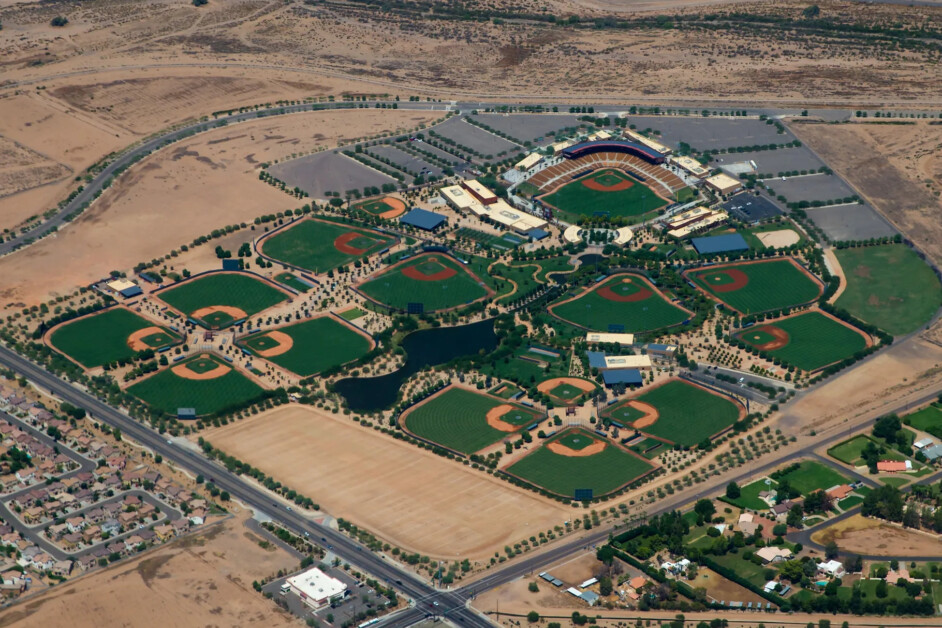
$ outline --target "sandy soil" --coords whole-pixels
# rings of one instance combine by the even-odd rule
[[[781,230],[757,233],[756,235],[763,245],[774,248],[786,247],[799,242],[800,238],[798,233],[791,229]]]
[[[371,134],[438,118],[438,114],[397,110],[377,116],[370,110],[315,112],[259,120],[215,130],[172,145],[135,165],[76,221],[55,235],[0,261],[0,272],[7,278],[0,293],[0,306],[13,302],[35,303],[65,293],[102,277],[112,270],[133,267],[136,263],[157,257],[223,225],[252,220],[260,215],[296,207],[304,204],[257,179],[258,164],[324,145],[335,145],[338,139]]]
[[[830,526],[812,536],[816,542],[826,543],[832,540],[837,542],[842,551],[853,553],[876,555],[884,554],[896,556],[936,556],[939,552],[939,537],[935,535],[905,529],[856,515],[843,521],[838,525]]]
[[[531,494],[423,450],[357,426],[348,418],[338,417],[307,406],[282,407],[203,434],[210,443],[260,469],[314,499],[333,516],[347,518],[402,547],[431,555],[483,559],[499,548],[562,523],[570,511],[565,507],[544,501]]]
[[[834,304],[847,287],[847,282],[841,265],[833,249],[827,248],[823,253],[827,266],[832,275],[837,276],[840,282],[837,289],[828,302]]]
[[[237,520],[230,520],[146,553],[142,557],[58,586],[38,599],[16,605],[0,614],[0,626],[44,626],[48,628],[96,628],[152,625],[157,617],[164,626],[296,626],[298,621],[279,611],[275,605],[252,589],[251,582],[284,569],[296,568],[298,561],[280,549],[264,550],[257,544],[261,538],[245,529],[240,515]]]

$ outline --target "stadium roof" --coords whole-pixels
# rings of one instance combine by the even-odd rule
[[[607,385],[621,384],[632,385],[641,385],[643,381],[641,373],[638,369],[614,369],[602,372],[603,381]]]
[[[741,234],[736,233],[722,235],[694,238],[691,239],[692,244],[699,254],[709,254],[733,251],[748,250],[750,247]]]
[[[437,228],[447,220],[445,216],[421,209],[415,208],[404,215],[400,218],[400,222],[409,225],[425,230],[431,231]]]
[[[631,153],[653,163],[663,163],[666,157],[662,154],[640,143],[621,140],[603,140],[591,142],[581,142],[563,150],[562,154],[565,158],[570,159],[593,153],[602,151]]]

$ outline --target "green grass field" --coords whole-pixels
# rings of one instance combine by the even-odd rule
[[[673,380],[635,398],[649,404],[658,410],[659,417],[655,423],[642,430],[647,433],[686,446],[692,446],[728,427],[738,419],[740,409],[732,401],[693,385],[679,380]]]
[[[692,271],[689,276],[693,281],[718,299],[744,314],[763,312],[799,305],[813,301],[821,294],[821,287],[787,260],[781,259],[756,263],[730,264]],[[729,283],[729,276],[722,271],[732,269],[740,271],[746,275],[748,282],[745,286],[737,290],[722,292],[723,286]]]
[[[492,409],[507,402],[459,388],[452,388],[416,407],[405,418],[405,427],[416,435],[465,454],[471,454],[514,434],[493,428],[487,423],[486,414]],[[518,427],[525,427],[540,419],[538,412],[515,405],[515,410],[501,419]]]
[[[285,353],[264,358],[303,377],[313,375],[357,359],[369,352],[371,343],[363,336],[328,316],[316,318],[277,329],[293,339],[293,346]],[[267,331],[244,338],[239,342],[254,351],[263,351],[273,345],[266,346]]]
[[[343,312],[337,313],[340,317],[346,320],[351,321],[366,315],[367,312],[357,307],[355,307],[350,309]]]
[[[384,203],[384,198],[375,199],[354,205],[354,208],[365,212],[371,215],[378,216],[391,211],[395,208],[385,202]],[[392,197],[388,197],[398,204],[405,204],[400,201]]]
[[[156,325],[129,310],[120,307],[110,309],[98,314],[63,324],[53,331],[50,340],[52,346],[89,369],[119,360],[128,359],[134,356],[136,352],[128,345],[128,338],[133,332]],[[165,342],[160,342],[151,336],[144,339],[148,345],[155,349],[176,342],[180,338],[165,329]]]
[[[181,285],[158,293],[158,298],[187,315],[207,306],[229,306],[239,308],[251,316],[288,299],[287,295],[264,282],[249,275],[230,273],[214,273],[186,282]],[[204,319],[209,324],[218,326],[233,321],[228,315],[208,317]]]
[[[769,508],[768,504],[759,498],[759,494],[764,491],[773,489],[778,485],[773,479],[770,485],[767,485],[765,480],[761,479],[741,487],[739,498],[733,499],[722,496],[722,500],[741,508],[759,511],[767,510]]]
[[[541,200],[559,210],[565,220],[575,223],[580,216],[592,216],[598,214],[607,214],[612,217],[639,217],[665,206],[667,202],[659,197],[649,187],[621,172],[611,169],[603,169],[569,183],[551,194],[544,196]],[[615,191],[591,189],[583,183],[589,181],[594,181],[603,186],[617,185],[624,181],[633,184],[627,189]]]
[[[528,240],[516,235],[508,233],[498,235],[477,230],[465,227],[456,230],[456,236],[474,241],[486,247],[491,247],[507,251],[514,249]]]
[[[618,274],[599,284],[581,296],[566,303],[550,306],[550,312],[561,319],[588,329],[607,332],[611,324],[624,325],[624,332],[635,333],[660,329],[681,323],[690,316],[688,312],[672,304],[637,275],[627,274]],[[651,295],[639,301],[614,301],[598,293],[610,288],[617,296],[628,297],[637,290],[651,290]],[[631,279],[632,283],[626,283],[624,279]]]
[[[582,394],[582,390],[568,383],[564,383],[557,386],[550,390],[549,394],[559,399],[568,401],[576,399]]]
[[[844,309],[862,320],[877,326],[893,335],[904,335],[917,329],[932,318],[933,314],[942,306],[942,287],[931,269],[917,254],[904,244],[890,244],[877,246],[835,250],[848,284],[836,302],[836,306]]]
[[[805,371],[812,371],[842,360],[866,348],[866,340],[861,334],[819,312],[807,312],[768,324],[785,331],[789,337],[789,343],[782,348],[767,351],[768,354]],[[761,345],[773,339],[769,334],[751,329],[747,329],[735,335],[748,344]],[[755,327],[762,327],[764,323],[760,323]]]
[[[832,457],[842,462],[855,466],[863,464],[862,453],[866,447],[868,442],[876,442],[864,435],[858,435],[829,449],[827,453]]]
[[[311,286],[301,280],[293,274],[289,272],[284,272],[275,276],[275,280],[301,293],[308,292],[311,288]]]
[[[651,459],[665,452],[669,447],[661,441],[649,437],[636,444],[631,446],[630,449],[636,453],[643,456],[648,459]]]
[[[371,230],[343,224],[311,219],[300,221],[265,240],[262,245],[262,252],[272,258],[317,273],[322,273],[379,251],[391,245],[395,241],[392,237]],[[363,253],[342,252],[335,245],[335,241],[349,233],[359,234],[356,239],[352,240],[347,244],[357,249],[364,249]]]
[[[942,407],[938,404],[934,404],[907,416],[905,418],[912,427],[929,433],[942,439]]]
[[[180,407],[194,407],[198,415],[213,414],[230,406],[247,402],[261,397],[264,392],[262,388],[233,368],[221,377],[208,380],[193,380],[180,377],[173,373],[170,367],[129,387],[127,391],[154,408],[166,414],[175,415]],[[225,364],[213,357],[208,359],[220,364]],[[204,355],[192,359],[197,360],[208,358]],[[188,364],[189,360],[179,363]]]
[[[380,303],[398,309],[406,310],[410,302],[423,302],[425,311],[432,311],[456,307],[476,300],[486,296],[487,292],[466,270],[462,264],[443,254],[437,253],[417,256],[394,268],[390,269],[373,279],[362,284],[358,288],[362,293]],[[442,280],[426,280],[409,277],[404,272],[416,272],[422,275],[434,274],[444,269],[452,269],[456,274]]]
[[[803,495],[807,495],[817,490],[826,490],[834,486],[849,483],[849,479],[830,467],[815,461],[802,461],[799,468],[778,478],[779,483],[786,481],[795,489]]]
[[[606,448],[601,452],[591,456],[571,457],[559,455],[542,446],[509,467],[508,472],[554,493],[573,498],[575,490],[585,488],[592,489],[596,497],[609,493],[649,471],[653,465],[626,452],[608,441]],[[599,439],[586,432],[575,430],[556,438],[566,440],[571,448],[573,438],[584,440],[587,446],[590,440]]]
[[[518,386],[508,383],[500,384],[487,392],[502,399],[509,399],[521,391],[521,390]]]

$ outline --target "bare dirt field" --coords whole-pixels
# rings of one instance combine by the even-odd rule
[[[244,514],[149,552],[138,558],[58,586],[36,600],[26,601],[0,612],[0,627],[43,626],[49,628],[97,628],[162,624],[172,626],[297,626],[297,620],[283,613],[271,602],[253,590],[252,581],[273,574],[279,570],[297,568],[298,560],[279,549],[264,550],[258,544],[261,538],[243,527]]]
[[[387,111],[380,118],[369,110],[312,112],[258,120],[218,129],[174,144],[146,158],[123,175],[106,193],[73,223],[58,233],[16,254],[0,259],[0,270],[6,278],[0,294],[0,305],[11,303],[34,303],[71,291],[117,269],[124,269],[159,256],[229,223],[250,222],[257,216],[297,207],[304,203],[257,179],[258,164],[324,145],[333,146],[341,139],[412,126],[438,118],[437,112]]]
[[[837,542],[842,551],[870,555],[907,556],[917,557],[939,555],[939,541],[937,536],[901,528],[856,515],[834,525],[827,527],[812,536],[815,541],[823,544],[833,540]]]
[[[249,463],[315,500],[331,515],[347,519],[402,547],[430,555],[483,559],[505,546],[563,523],[571,509],[545,501],[529,493],[431,453],[355,425],[349,418],[339,417],[304,405],[279,408],[203,434],[205,439],[222,450]]]

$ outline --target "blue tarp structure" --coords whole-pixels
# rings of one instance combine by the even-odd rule
[[[614,369],[612,370],[604,371],[602,375],[605,385],[609,386],[617,384],[632,385],[641,385],[643,381],[641,373],[638,369]]]
[[[437,228],[447,221],[445,216],[421,209],[416,208],[403,215],[400,219],[401,223],[413,226],[424,230],[431,231]]]
[[[750,247],[741,234],[736,233],[715,236],[694,238],[691,241],[698,253],[702,255],[734,251],[748,250]]]

